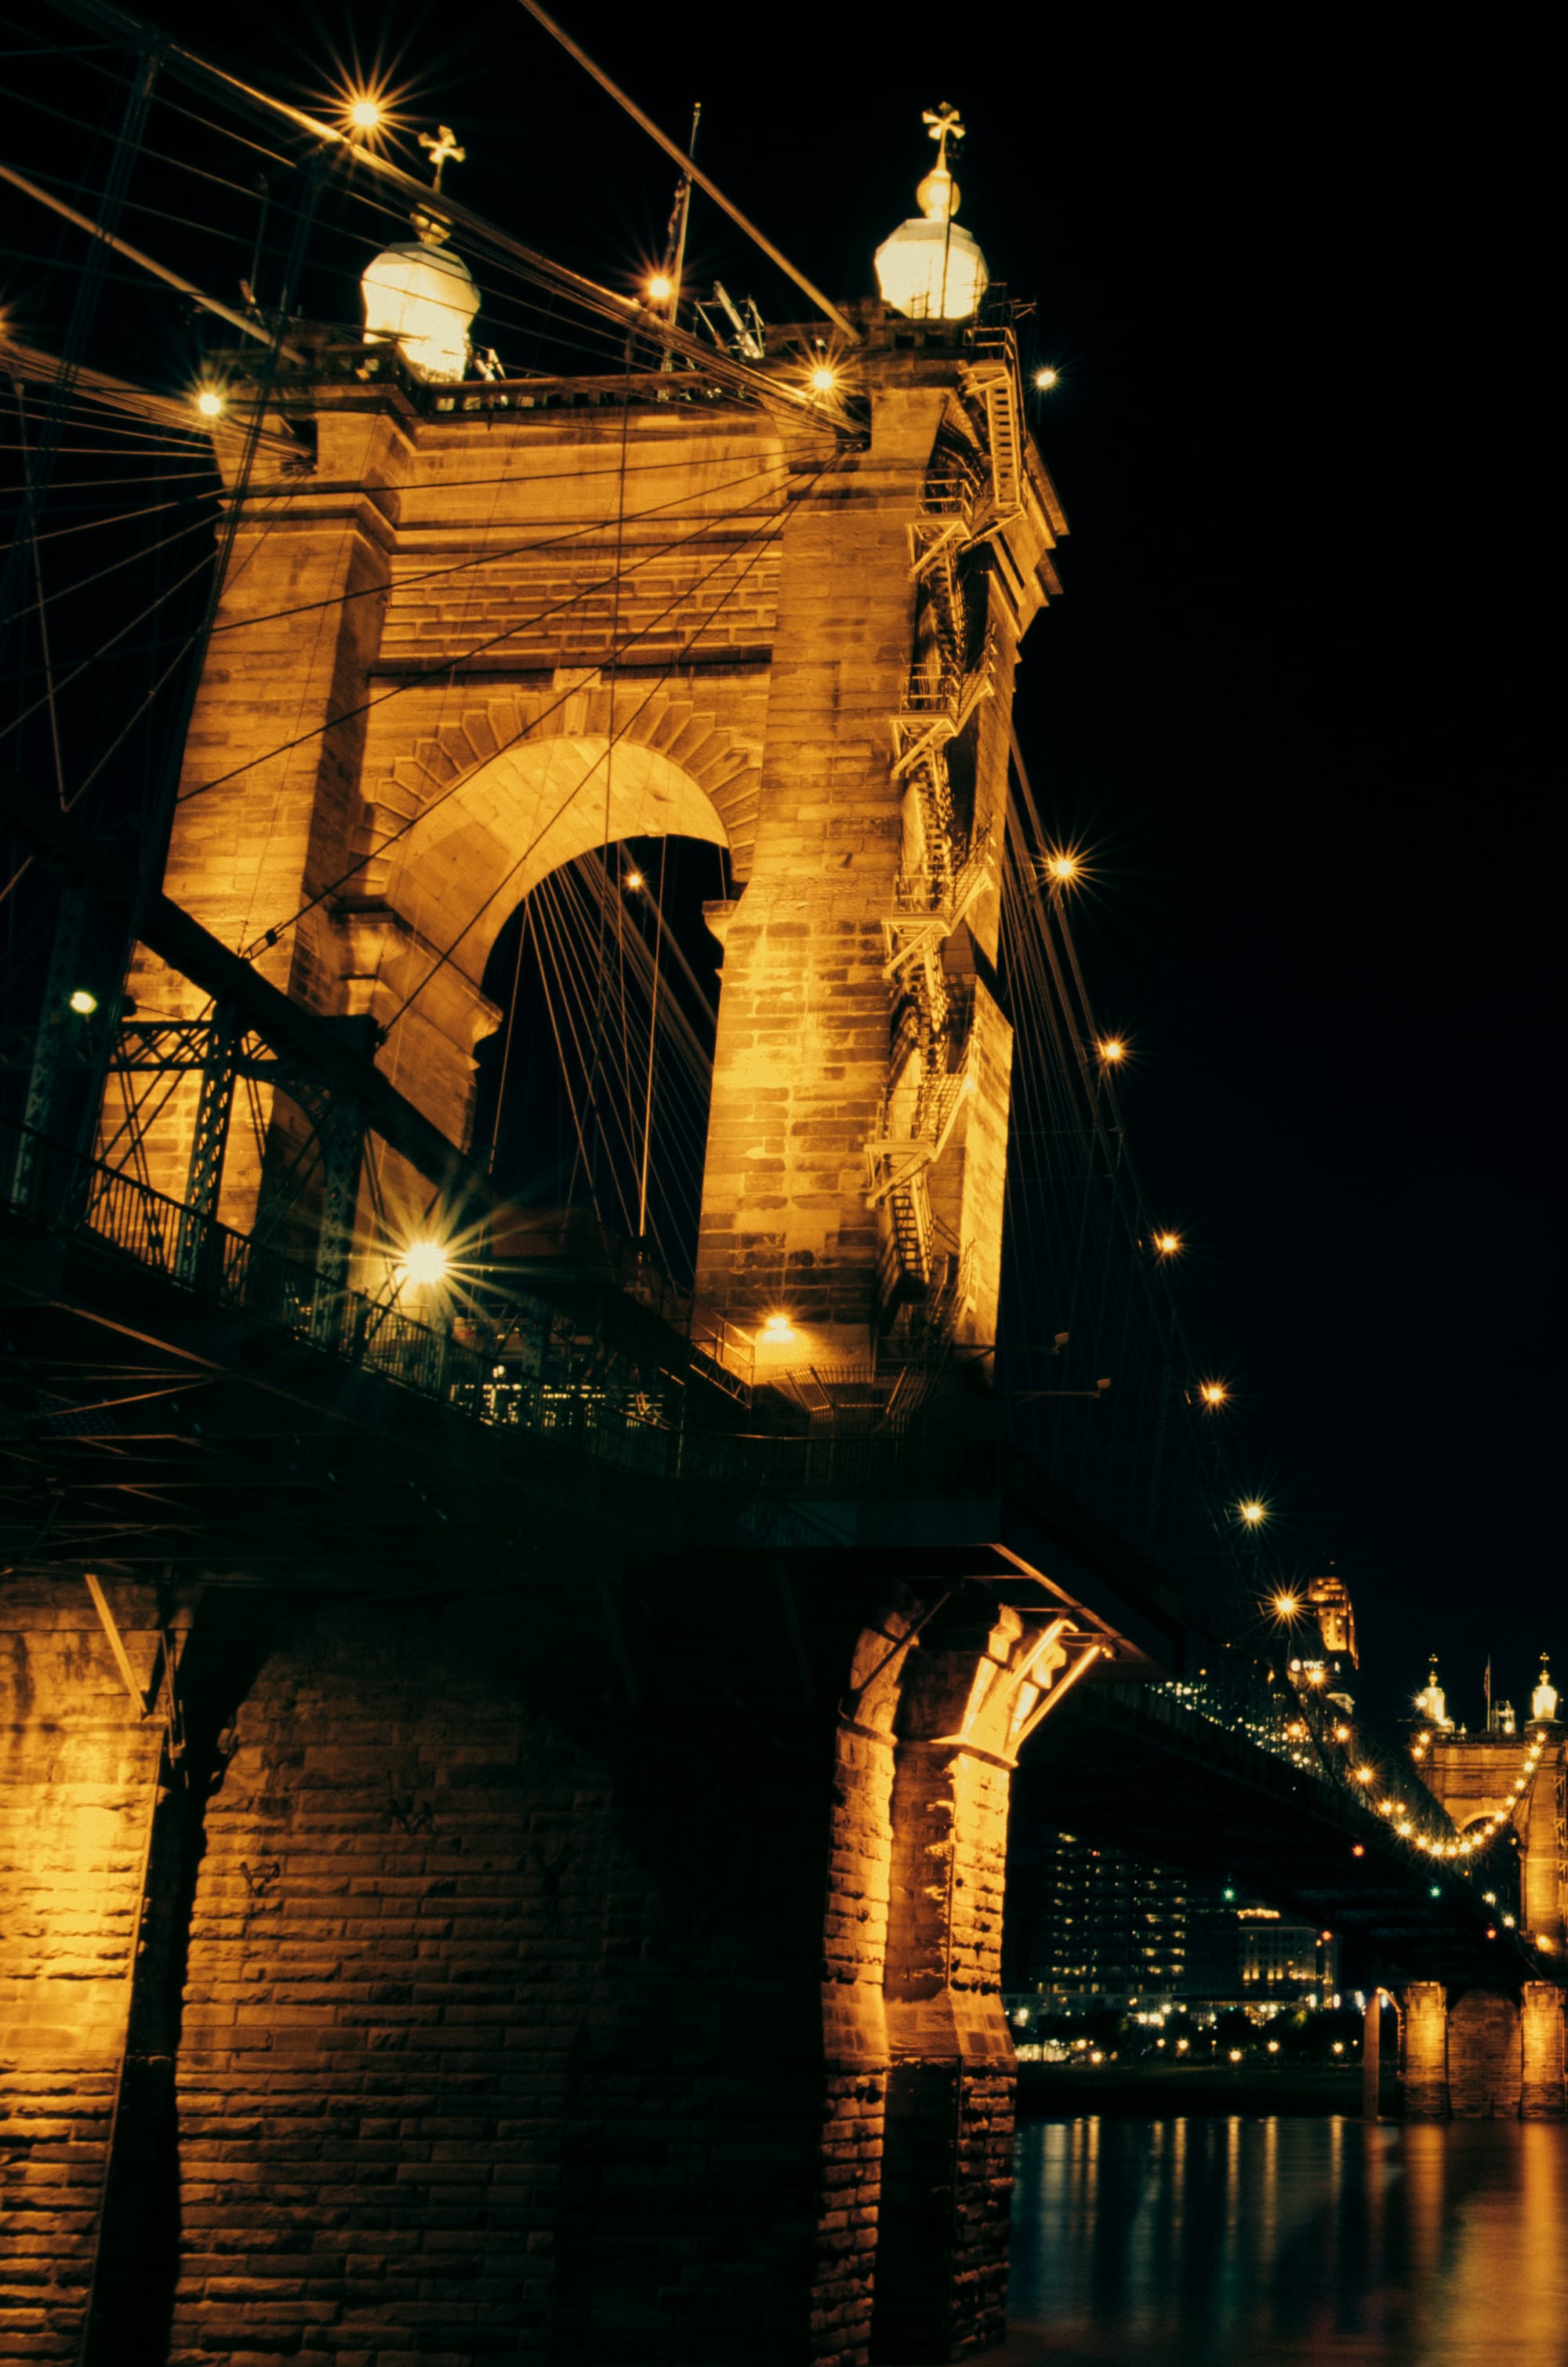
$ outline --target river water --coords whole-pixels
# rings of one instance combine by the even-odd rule
[[[1018,2136],[1008,2362],[1127,2367],[1568,2367],[1568,2125],[1492,2123],[1398,2126],[1337,2118],[1196,2118],[1158,2121],[1090,2117],[1022,2125]]]

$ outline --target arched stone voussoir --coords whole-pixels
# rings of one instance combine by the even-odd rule
[[[579,751],[592,742],[597,793],[603,802],[606,776],[622,775],[631,800],[612,801],[610,837],[659,834],[670,826],[728,846],[739,878],[749,872],[760,776],[760,753],[751,739],[732,730],[681,686],[605,685],[588,678],[578,685],[507,693],[444,715],[434,730],[414,730],[378,754],[369,795],[367,865],[387,884],[414,878],[424,856],[446,841],[470,806],[486,804],[522,778],[537,778],[537,758],[527,753],[570,742]],[[717,825],[694,826],[694,808],[638,753],[659,755],[699,791]],[[643,810],[636,799],[655,778],[663,786]],[[521,895],[554,864],[532,871]],[[597,836],[583,844],[604,843],[603,816]],[[683,818],[671,824],[665,806]],[[558,788],[564,774],[550,768]],[[632,819],[620,827],[622,808]]]
[[[743,878],[754,836],[758,776],[756,747],[676,685],[604,685],[588,675],[533,690],[514,689],[457,708],[452,695],[423,691],[367,752],[368,810],[364,827],[365,855],[351,892],[385,905],[421,939],[450,952],[451,966],[477,989],[496,937],[510,913],[547,875],[594,848],[632,838],[684,834],[725,847]]]

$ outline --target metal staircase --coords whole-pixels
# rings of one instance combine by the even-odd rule
[[[1000,328],[976,333],[976,358],[963,369],[964,391],[984,411],[990,468],[991,515],[986,519],[976,538],[987,538],[1019,515],[1024,505],[1022,400],[1015,338],[1010,329]]]
[[[895,1312],[923,1308],[921,1321],[952,1324],[957,1304],[950,1258],[939,1255],[929,1185],[970,1090],[967,1005],[953,992],[942,946],[992,881],[994,858],[988,831],[966,828],[956,810],[946,752],[994,686],[996,651],[991,629],[974,663],[964,557],[1019,517],[1025,493],[1021,390],[1013,334],[1004,330],[978,332],[964,373],[965,447],[927,478],[920,511],[910,526],[911,571],[920,602],[918,646],[894,725],[893,777],[904,783],[904,858],[892,912],[885,917],[886,981],[910,999],[904,1059],[896,1055],[881,1133],[867,1147],[868,1206],[883,1213],[883,1305]],[[911,1116],[908,1097],[908,1054],[917,1046],[921,1069]]]

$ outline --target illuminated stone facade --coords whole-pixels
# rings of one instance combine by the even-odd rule
[[[41,2361],[74,2360],[95,2248],[162,1734],[136,1717],[85,1589],[8,1579],[0,1597],[0,2152],[6,2197],[4,2299],[0,2299],[0,2343],[10,2355]],[[118,1591],[129,1650],[142,1680],[152,1676],[156,1648],[151,1591]]]
[[[496,2357],[621,2361],[753,2359],[783,2367],[963,2358],[1004,2332],[1014,2065],[998,1977],[1008,1796],[1016,1743],[1041,1700],[1030,1674],[1042,1627],[1004,1603],[802,1599],[793,1648],[783,1598],[763,1629],[723,1574],[687,1575],[660,1623],[618,1589],[628,1678],[615,1674],[571,1587],[364,1598],[211,1588],[183,1615],[184,1773],[159,1789],[161,1721],[130,1700],[79,1578],[8,1591],[0,1815],[8,2273],[0,2289],[0,2349],[40,2361],[76,2360],[92,2267],[103,2359],[441,2358],[461,2367]],[[107,1588],[139,1687],[154,1678],[160,1647],[150,1591]],[[106,2139],[118,2092],[117,2166],[107,2185]]]
[[[1495,1817],[1510,1822],[1518,1838],[1521,1926],[1552,1950],[1562,1950],[1568,1929],[1564,1920],[1568,1855],[1564,1829],[1565,1787],[1568,1784],[1568,1739],[1554,1727],[1538,1758],[1530,1764],[1534,1728],[1517,1737],[1498,1732],[1435,1734],[1420,1767],[1421,1778],[1461,1832],[1482,1827]]]
[[[1012,1040],[998,989],[998,876],[1017,644],[1049,592],[1061,511],[1026,432],[1011,344],[909,326],[871,311],[863,346],[845,362],[839,428],[793,408],[683,398],[681,379],[565,384],[503,402],[479,389],[436,402],[348,382],[291,397],[237,525],[233,564],[195,710],[166,877],[168,893],[293,996],[323,1014],[374,1020],[385,1072],[455,1140],[471,1125],[475,1048],[500,1018],[482,989],[486,959],[507,917],[545,875],[597,844],[673,831],[726,849],[735,892],[713,912],[726,948],[697,1264],[703,1296],[741,1322],[788,1313],[794,1361],[871,1360],[874,1339],[935,1301],[962,1340],[994,1339]],[[182,1199],[196,1089],[187,1086],[150,1133],[152,1180]],[[221,1210],[242,1230],[254,1222],[262,1170],[254,1140],[234,1127]],[[190,991],[143,956],[134,983],[143,1010],[197,1013]],[[401,1186],[395,1159],[381,1181],[395,1206]]]
[[[1553,1982],[1526,1980],[1517,1992],[1470,1988],[1448,1992],[1441,1982],[1412,1982],[1398,1995],[1403,2113],[1410,2120],[1486,2119],[1562,2121],[1565,2116],[1563,1991]],[[1379,2101],[1380,1992],[1369,2003],[1364,2054],[1366,2112],[1376,2118]]]

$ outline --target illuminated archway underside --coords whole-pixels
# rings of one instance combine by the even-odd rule
[[[450,968],[476,988],[506,918],[550,871],[615,840],[681,835],[727,848],[739,879],[749,871],[758,810],[758,750],[678,689],[607,689],[589,681],[577,689],[498,696],[423,734],[417,728],[367,752],[370,793],[364,838],[372,854],[346,902],[352,929],[373,911],[395,917],[402,939],[430,954],[455,946]],[[393,949],[384,945],[377,968],[383,976]]]
[[[488,959],[508,918],[546,877],[592,850],[633,838],[681,835],[728,849],[734,869],[744,877],[755,834],[759,775],[755,743],[698,710],[689,693],[630,684],[611,691],[592,679],[575,685],[488,698],[422,734],[417,706],[395,739],[367,752],[367,861],[334,907],[343,1004],[391,1030],[381,1063],[455,1139],[464,1139],[470,1118],[474,1048],[501,1018],[481,987]]]
[[[453,963],[477,987],[498,934],[517,905],[549,874],[593,849],[632,838],[681,835],[728,847],[728,836],[716,805],[687,771],[657,750],[596,733],[518,744],[481,766],[395,847],[382,894],[418,937],[435,948],[461,942]]]

